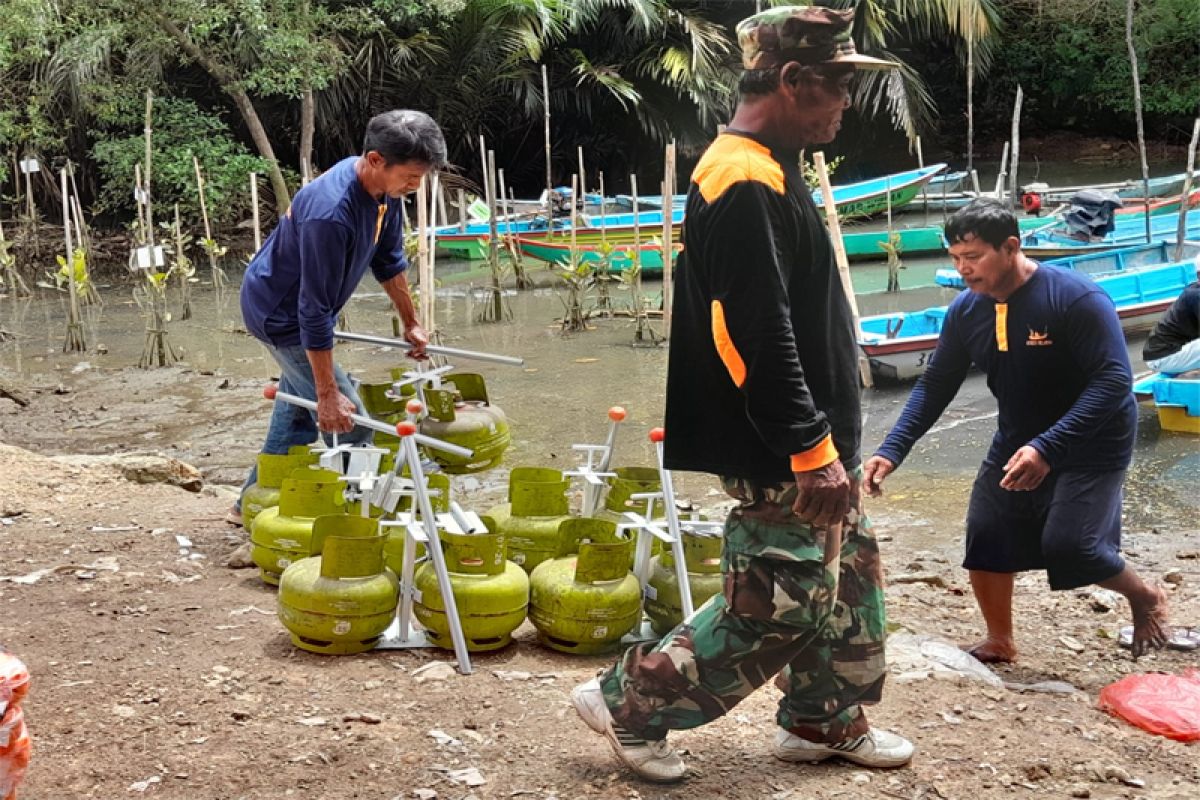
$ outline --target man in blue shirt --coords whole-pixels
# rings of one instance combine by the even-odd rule
[[[427,114],[411,110],[396,110],[377,115],[368,122],[362,155],[344,159],[297,192],[291,206],[247,268],[240,294],[242,315],[249,332],[262,341],[281,369],[279,390],[317,401],[316,414],[277,400],[262,453],[285,454],[291,446],[311,444],[319,432],[339,434],[341,443],[370,441],[371,430],[355,426],[349,415],[366,413],[346,374],[332,361],[333,331],[339,314],[369,267],[397,309],[405,328],[404,338],[413,345],[410,355],[422,359],[428,338],[417,319],[406,276],[408,263],[404,253],[402,197],[415,190],[424,176],[446,162],[446,147],[440,127]],[[240,501],[230,513],[230,521],[240,525]],[[256,469],[251,470],[242,491],[256,481]]]
[[[988,386],[998,402],[998,429],[977,476],[968,507],[965,566],[987,626],[987,638],[969,651],[984,662],[1012,662],[1017,656],[1010,611],[1015,572],[1046,568],[1051,589],[1064,590],[1094,583],[1127,596],[1134,616],[1133,657],[1165,644],[1166,594],[1141,580],[1119,555],[1122,483],[1132,455],[1137,410],[1131,392],[1132,373],[1119,320],[1112,301],[1092,280],[1075,272],[1037,264],[1022,254],[1016,217],[1001,202],[978,199],[951,217],[944,229],[953,263],[969,288],[950,305],[934,356],[884,443],[864,467],[865,486],[872,495],[881,495],[881,485],[954,398],[972,363],[986,373]]]

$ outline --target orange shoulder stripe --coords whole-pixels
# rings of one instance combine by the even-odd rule
[[[785,181],[783,169],[767,148],[755,141],[742,136],[722,135],[717,138],[704,154],[694,170],[692,177],[705,201],[711,204],[734,184],[745,181],[755,181],[763,184],[782,195],[785,191]]]

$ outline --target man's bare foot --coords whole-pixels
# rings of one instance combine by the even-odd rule
[[[1017,657],[1017,649],[1013,640],[989,637],[979,643],[971,646],[963,646],[965,651],[984,664],[1002,663],[1010,663],[1015,661]]]
[[[1166,594],[1160,587],[1148,586],[1144,596],[1129,596],[1134,625],[1131,652],[1135,660],[1152,648],[1159,649],[1165,646],[1171,635],[1167,628],[1168,611]]]

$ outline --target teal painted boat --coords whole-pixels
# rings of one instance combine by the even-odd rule
[[[942,226],[926,226],[911,228],[897,228],[901,241],[901,255],[917,255],[944,252],[946,248]],[[852,260],[861,260],[882,258],[885,253],[882,244],[887,241],[888,235],[887,230],[857,231],[851,229],[850,232],[843,231],[843,241],[848,257]],[[1030,232],[1055,224],[1054,218],[1034,217],[1024,217],[1017,220],[1021,232]]]
[[[858,342],[876,372],[890,378],[911,379],[923,372],[937,344],[947,311],[946,305],[923,310],[870,316],[861,318]],[[1096,277],[1095,281],[1113,300],[1122,328],[1127,334],[1149,329],[1195,277],[1196,268],[1193,262],[1185,261],[1125,271]]]
[[[1159,242],[1147,245],[1140,245],[1101,252],[1071,256],[1042,261],[1043,265],[1058,267],[1096,276],[1170,263],[1175,260],[1176,245],[1164,242]],[[955,269],[938,269],[935,275],[935,283],[946,288],[964,289],[966,284]],[[1200,256],[1200,244],[1185,243],[1179,258],[1186,260]]]
[[[888,205],[887,197],[890,190],[893,211],[912,201],[928,183],[946,169],[946,164],[936,164],[930,166],[847,184],[833,186],[832,190],[839,217],[843,218],[869,216],[886,212]],[[638,207],[648,209],[662,209],[663,199],[661,195],[638,197]],[[686,202],[686,195],[673,195],[673,209],[682,209]],[[632,208],[633,198],[627,195],[617,195],[617,202]],[[821,191],[813,190],[812,194],[817,207],[823,207],[823,199]]]
[[[640,260],[642,274],[646,276],[661,276],[663,271],[663,248],[660,239],[647,236],[636,247],[631,238],[609,236],[607,241],[601,242],[597,233],[582,234],[577,232],[574,249],[580,261],[598,265],[607,264],[608,273],[621,273],[633,265],[635,257]],[[569,235],[551,239],[539,237],[517,237],[516,241],[522,255],[556,265],[571,264],[572,245]],[[673,259],[683,250],[682,243],[675,242],[672,247]]]

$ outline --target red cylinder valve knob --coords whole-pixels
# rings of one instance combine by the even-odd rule
[[[418,415],[424,411],[424,407],[420,400],[414,399],[408,401],[406,408],[407,412],[411,414]]]
[[[608,417],[614,422],[620,422],[624,421],[627,415],[626,408],[619,406],[613,406],[608,411]]]
[[[657,443],[663,442],[665,438],[665,429],[662,427],[655,427],[649,433],[649,437],[652,442]]]
[[[275,400],[278,390],[277,384],[272,383],[265,386],[263,392],[264,399]]]
[[[414,435],[417,431],[417,425],[410,421],[404,421],[396,424],[396,431],[399,437],[405,437]]]

